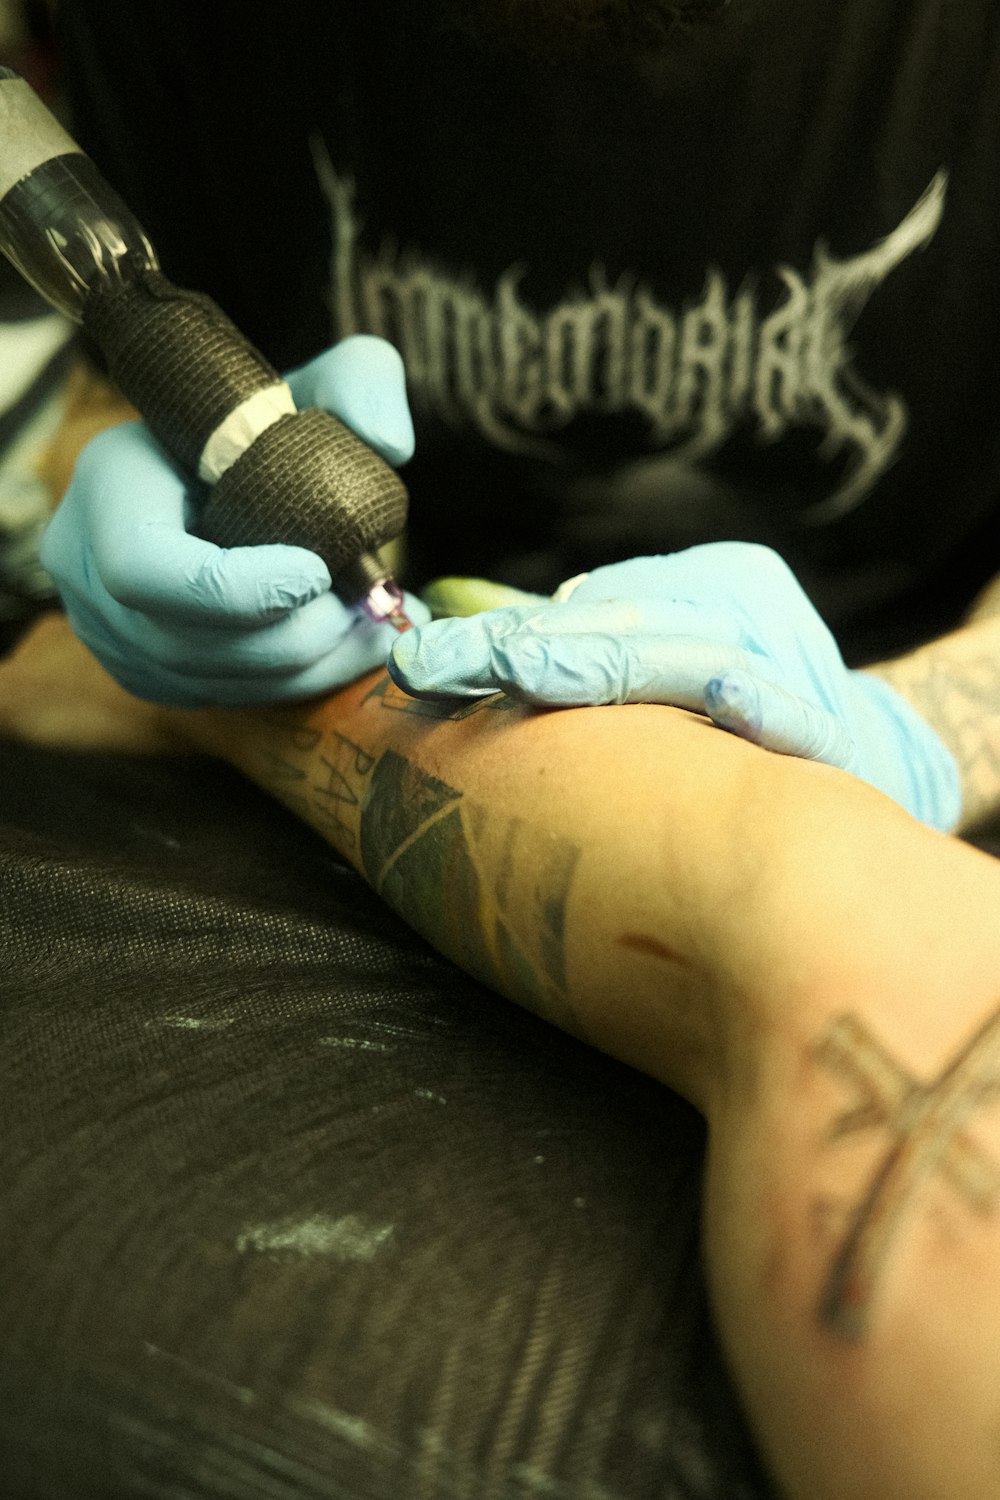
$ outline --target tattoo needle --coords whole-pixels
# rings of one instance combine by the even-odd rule
[[[367,616],[376,623],[389,623],[399,634],[412,629],[414,624],[405,613],[403,593],[392,577],[386,576],[372,584],[360,601],[360,607]]]

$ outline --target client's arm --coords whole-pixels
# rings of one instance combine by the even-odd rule
[[[805,1500],[976,1499],[1000,1490],[1000,865],[954,840],[932,833],[857,780],[827,768],[766,754],[684,713],[644,706],[529,714],[498,699],[445,721],[379,676],[321,705],[261,714],[195,716],[197,743],[230,760],[324,834],[404,917],[454,960],[504,993],[677,1088],[706,1112],[711,1133],[706,1196],[707,1257],[720,1330],[766,1453],[788,1494]]]
[[[228,759],[318,829],[434,945],[496,988],[679,1089],[707,1114],[706,1255],[719,1326],[751,1418],[781,1486],[796,1500],[977,1500],[1000,1491],[1000,950],[1000,865],[954,840],[931,832],[860,781],[828,768],[768,754],[680,712],[646,705],[533,714],[495,701],[447,720],[374,677],[322,703],[262,712],[166,712],[156,721],[182,742]]]

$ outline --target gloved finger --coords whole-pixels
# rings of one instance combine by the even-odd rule
[[[203,701],[221,706],[256,705],[294,701],[334,692],[378,668],[384,668],[392,641],[396,634],[392,626],[369,624],[364,630],[347,638],[331,651],[299,671],[278,678],[257,676],[248,678],[224,678],[203,683],[200,687],[209,694]]]
[[[75,584],[79,592],[93,587],[86,575],[92,565],[111,598],[130,608],[176,620],[189,619],[203,624],[252,625],[283,615],[330,589],[330,574],[324,561],[307,549],[282,544],[224,549],[186,532],[189,489],[142,424],[132,423],[99,435],[82,452],[70,490],[42,539],[41,560],[60,587]]]
[[[748,668],[753,661],[743,649],[680,637],[609,637],[601,637],[513,636],[497,642],[490,665],[497,689],[518,700],[540,708],[635,703],[667,704],[705,713],[704,684],[713,677]]]
[[[776,683],[765,680],[752,671],[730,670],[718,675],[705,685],[705,708],[715,724],[763,747],[779,753],[822,762],[849,771],[854,769],[857,757],[855,744],[845,725],[836,716]]]
[[[157,674],[177,672],[190,679],[246,681],[251,678],[276,680],[300,673],[337,650],[362,662],[356,675],[385,660],[396,633],[391,625],[378,625],[358,610],[346,606],[330,591],[283,618],[253,629],[216,629],[211,632],[190,624],[170,625],[143,617],[109,599],[99,611],[85,596],[66,601],[73,628],[101,660],[134,658],[150,681]],[[407,604],[418,621],[426,621],[430,614],[418,599],[407,597]]]
[[[492,654],[496,640],[525,626],[537,613],[554,608],[546,605],[511,606],[468,617],[437,620],[421,629],[415,629],[400,636],[393,646],[389,660],[389,672],[396,684],[413,697],[434,700],[453,696],[477,697],[500,691],[493,674]]]
[[[333,650],[302,668],[279,675],[267,674],[236,675],[226,672],[215,675],[193,676],[177,666],[153,666],[132,655],[116,655],[103,663],[121,685],[136,696],[169,706],[186,708],[256,706],[294,701],[336,691],[384,664],[395,632],[390,625],[372,625],[339,641]]]
[[[190,653],[175,639],[173,653],[164,649],[160,660],[108,633],[106,618],[84,607],[69,616],[74,629],[121,685],[137,696],[174,707],[232,706],[276,703],[336,690],[384,664],[396,632],[389,624],[378,625],[362,617],[354,621],[350,630],[339,637],[323,632],[315,655],[304,663],[268,661],[266,669],[252,670],[246,652],[235,662],[232,653],[221,648],[213,662],[207,654],[200,657],[197,671],[191,671]],[[419,620],[427,617],[419,599],[408,600],[410,610]]]
[[[464,619],[440,620],[400,637],[390,656],[389,671],[398,685],[412,696],[431,700],[456,696],[480,696],[505,689],[508,682],[517,683],[520,666],[513,665],[519,652],[531,682],[524,690],[538,696],[538,701],[562,701],[567,679],[560,679],[560,671],[572,672],[578,702],[622,702],[609,686],[621,643],[627,642],[633,682],[643,680],[653,684],[664,663],[663,641],[699,643],[710,653],[743,645],[741,624],[723,608],[705,607],[686,600],[636,602],[622,599],[577,605],[575,596],[565,605],[513,606]],[[728,659],[711,653],[705,659],[704,683]]]
[[[403,362],[396,348],[383,338],[361,333],[345,339],[285,377],[298,407],[318,406],[332,413],[395,467],[413,456],[415,442],[412,420],[407,400]]]

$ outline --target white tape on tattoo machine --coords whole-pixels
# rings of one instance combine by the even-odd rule
[[[177,288],[161,273],[153,247],[130,211],[28,86],[12,71],[0,66],[0,247],[20,272],[51,304],[82,325],[104,355],[112,378],[184,471],[199,476],[211,486],[200,517],[201,534],[223,546],[284,542],[309,548],[326,560],[337,594],[377,619],[408,629],[401,592],[378,557],[378,549],[399,535],[405,523],[408,499],[404,485],[386,462],[332,415],[316,408],[298,412],[278,374],[210,298]]]

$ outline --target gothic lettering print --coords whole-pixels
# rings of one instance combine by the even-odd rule
[[[823,459],[843,459],[834,489],[801,518],[816,525],[831,521],[860,505],[898,456],[909,422],[903,395],[872,388],[857,367],[848,336],[868,302],[894,271],[933,238],[944,214],[948,176],[942,169],[894,231],[856,256],[838,260],[819,240],[807,271],[779,264],[767,276],[752,268],[734,289],[719,269],[709,266],[701,290],[682,308],[668,307],[634,274],[610,283],[602,265],[591,265],[585,289],[570,294],[546,312],[536,311],[520,293],[528,266],[510,266],[487,293],[472,276],[385,241],[375,253],[362,246],[354,181],[336,170],[322,142],[315,140],[313,157],[332,221],[331,303],[337,337],[363,331],[385,336],[401,350],[414,397],[450,420],[471,422],[490,442],[511,451],[555,456],[557,432],[580,414],[638,412],[645,419],[651,447],[670,446],[674,457],[690,464],[708,457],[740,428],[771,444],[798,428],[813,432]]]

